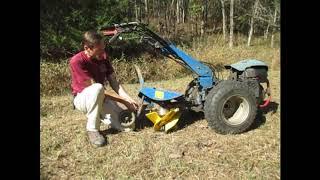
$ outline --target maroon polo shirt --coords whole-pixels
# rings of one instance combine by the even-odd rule
[[[114,72],[114,70],[110,61],[109,61],[107,53],[105,53],[104,58],[100,60],[92,59],[87,56],[84,52],[85,51],[82,51],[72,57],[69,63],[70,67],[71,77],[71,82],[72,94],[75,95],[78,93],[82,92],[82,90],[86,87],[84,82],[90,79],[94,79],[95,82],[103,84],[106,80],[107,76],[108,76]]]

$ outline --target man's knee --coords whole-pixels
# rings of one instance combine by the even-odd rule
[[[103,93],[104,92],[104,88],[102,84],[98,83],[95,83],[88,87],[89,89],[90,87],[90,91],[92,94],[96,94],[97,96]]]
[[[104,88],[102,84],[98,83],[95,83],[93,84],[86,88],[88,88],[86,95],[87,93],[87,99],[91,99],[89,100],[93,102],[99,101],[100,102],[98,103],[103,102],[104,98]]]

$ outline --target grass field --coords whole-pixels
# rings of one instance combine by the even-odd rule
[[[70,95],[52,96],[41,97],[41,122],[40,126],[41,142],[41,156],[40,165],[41,179],[280,179],[280,73],[278,65],[273,65],[273,59],[267,62],[272,68],[269,73],[272,88],[273,100],[271,109],[265,111],[259,126],[245,133],[237,135],[220,135],[209,129],[206,120],[198,114],[190,113],[186,115],[186,124],[178,130],[169,134],[154,131],[150,126],[137,132],[115,133],[103,125],[102,129],[108,140],[109,144],[101,148],[94,148],[88,142],[85,129],[86,117],[80,112],[72,109]],[[183,92],[191,77],[186,77],[179,79],[147,83],[147,85]],[[136,97],[139,88],[139,84],[125,84],[124,86],[132,97]]]

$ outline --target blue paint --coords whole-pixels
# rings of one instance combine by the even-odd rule
[[[161,101],[165,101],[173,99],[175,99],[182,96],[182,94],[172,91],[165,90],[161,89],[159,89],[148,87],[143,87],[140,91],[140,93],[149,98],[153,100]],[[163,98],[156,97],[156,91],[160,92],[161,95],[163,92]]]
[[[190,70],[191,69],[195,72],[200,76],[211,76],[212,74],[212,73],[211,69],[207,66],[201,63],[195,59],[188,55],[178,48],[171,44],[169,47],[189,66]]]
[[[199,76],[199,80],[200,86],[204,89],[211,88],[215,82],[215,81],[212,75],[213,73],[211,69],[207,66],[203,64],[197,60],[188,55],[183,51],[176,47],[172,44],[170,44],[167,48],[171,49],[178,57],[180,57],[190,70],[194,72]]]
[[[213,79],[214,78],[210,76],[207,76],[203,77],[199,77],[199,82],[202,88],[203,87],[204,89],[209,88],[213,86],[213,81],[214,83]]]

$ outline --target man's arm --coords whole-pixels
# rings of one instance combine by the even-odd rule
[[[125,99],[131,103],[136,107],[138,107],[138,105],[128,94],[123,87],[117,80],[115,74],[116,73],[111,73],[113,74],[110,74],[107,78],[109,82],[111,87],[117,94]]]
[[[117,80],[115,74],[116,73],[111,73],[113,74],[110,74],[107,78],[109,82],[112,89],[120,96],[131,101],[134,101],[128,94],[123,87]]]
[[[126,105],[128,102],[125,98],[122,97],[117,94],[112,94],[114,93],[108,92],[106,89],[104,92],[106,98],[110,98],[108,99],[119,102]]]
[[[127,106],[130,110],[134,111],[138,108],[130,102],[126,99],[127,98],[122,97],[117,94],[109,92],[106,90],[104,90],[105,98],[107,98],[111,100],[119,102]],[[92,79],[90,79],[85,81],[86,86],[89,86],[95,83],[96,82]]]

